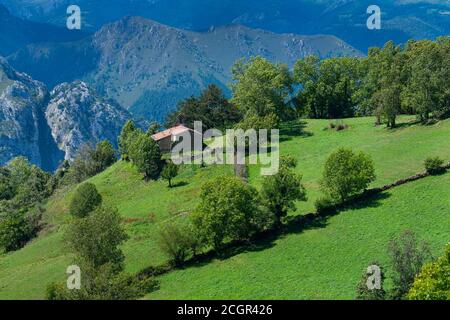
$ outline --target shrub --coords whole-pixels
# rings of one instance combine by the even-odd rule
[[[252,187],[243,182],[241,179],[234,177],[222,176],[203,184],[200,196],[200,202],[192,215],[192,220],[196,230],[201,237],[204,243],[213,245],[215,249],[218,249],[226,239],[247,239],[256,231],[266,227],[265,221],[269,220],[264,215],[266,212],[260,209],[258,205],[259,200],[257,191]]]
[[[281,220],[287,215],[289,211],[295,210],[295,201],[306,201],[306,192],[301,182],[301,176],[296,174],[289,168],[296,163],[287,158],[286,162],[282,159],[279,171],[275,175],[267,176],[263,180],[261,192],[262,202],[271,213],[274,214],[275,220],[275,224],[278,228],[282,222]]]
[[[0,219],[0,249],[5,252],[17,250],[24,246],[26,242],[30,240],[30,230],[26,220],[22,215],[17,214],[13,214]]]
[[[84,183],[79,186],[76,190],[74,195],[71,201],[69,210],[72,215],[81,218],[85,217],[97,207],[102,203],[102,197],[98,192],[95,186],[91,183]]]
[[[92,154],[92,159],[94,163],[95,169],[95,174],[100,173],[113,164],[117,161],[116,152],[110,142],[105,139],[97,144],[95,149]]]
[[[99,207],[86,218],[72,221],[68,229],[65,237],[67,242],[79,261],[80,261],[88,268],[97,268],[106,264],[113,264],[116,270],[122,270],[124,257],[122,252],[119,246],[128,238],[121,224],[121,218],[116,208],[103,207]]]
[[[412,286],[407,296],[408,299],[413,300],[450,300],[450,243],[446,247],[445,254],[434,262],[425,265],[416,277]]]
[[[169,258],[172,265],[177,266],[181,265],[190,256],[195,254],[199,245],[200,245],[192,228],[188,224],[172,223],[162,228],[159,232],[158,244],[161,249]]]
[[[178,166],[173,163],[173,162],[169,160],[164,167],[161,173],[161,177],[166,180],[167,180],[170,188],[172,187],[171,180],[174,178],[178,175]]]
[[[445,161],[438,157],[430,157],[426,159],[424,164],[427,172],[428,173],[432,175],[437,175],[442,173],[445,172],[445,168],[443,166],[444,162]]]
[[[334,200],[343,202],[349,198],[349,197],[360,193],[367,188],[370,183],[376,179],[373,161],[369,156],[361,152],[356,154],[351,150],[343,148],[340,148],[329,156],[326,162],[321,183],[322,190]]]
[[[81,279],[81,288],[78,290],[69,290],[63,284],[57,283],[53,283],[48,286],[46,292],[46,298],[49,300],[129,300],[136,299],[158,288],[158,282],[153,277],[149,277],[142,279],[123,273],[117,273],[114,267],[110,264],[106,264],[97,268],[83,267],[83,275]]]
[[[393,272],[393,290],[391,295],[393,299],[403,299],[410,289],[414,281],[415,277],[420,271],[425,262],[431,258],[430,250],[428,244],[424,242],[419,242],[416,236],[412,231],[407,230],[398,236],[391,239],[388,248],[388,252],[390,256]]]

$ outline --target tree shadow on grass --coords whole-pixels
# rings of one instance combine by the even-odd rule
[[[174,183],[172,184],[172,188],[176,188],[180,187],[187,186],[189,183],[185,181],[179,181],[181,182]]]
[[[300,121],[295,121],[289,122],[282,126],[280,130],[280,142],[282,142],[292,140],[293,137],[303,137],[305,138],[313,136],[313,133],[305,130],[307,123],[306,121],[302,121],[298,120]]]
[[[407,122],[397,123],[394,128],[388,128],[386,129],[390,132],[394,132],[399,131],[406,128],[422,124],[420,120],[413,120]]]

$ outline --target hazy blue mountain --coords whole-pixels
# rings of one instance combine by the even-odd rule
[[[263,56],[273,61],[287,62],[291,67],[297,59],[313,54],[323,57],[348,55],[349,57],[362,54],[336,37],[324,35],[312,36],[301,36],[293,34],[277,34],[262,30],[252,29],[239,25],[230,25],[211,29],[204,32],[187,31],[171,27],[139,17],[125,17],[119,21],[106,25],[90,37],[76,42],[55,44],[32,44],[10,56],[9,60],[16,69],[22,70],[51,87],[61,82],[69,82],[79,79],[84,80],[104,96],[114,99],[135,115],[150,119],[163,120],[166,114],[175,107],[179,100],[198,93],[210,83],[214,83],[226,89],[231,77],[230,71],[233,64],[237,59],[259,55]]]
[[[450,33],[450,2],[445,0],[352,0],[248,0],[244,1],[230,0],[79,0],[75,2],[82,8],[84,27],[89,30],[98,30],[106,23],[118,20],[125,15],[139,15],[175,27],[194,30],[205,30],[213,26],[221,26],[233,23],[239,23],[254,28],[261,28],[279,33],[314,34],[332,34],[365,52],[369,46],[380,45],[391,39],[397,42],[403,42],[410,38],[433,38]],[[17,15],[43,22],[49,22],[59,25],[65,25],[67,5],[74,3],[70,0],[0,0]],[[366,28],[367,7],[373,4],[379,5],[383,12],[383,24],[381,31],[371,31]]]
[[[31,43],[46,42],[55,42],[72,41],[86,37],[85,33],[78,31],[69,31],[68,29],[47,24],[27,21],[13,16],[4,6],[0,4],[0,55],[6,56],[19,49]]]

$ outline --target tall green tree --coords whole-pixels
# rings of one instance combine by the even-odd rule
[[[161,172],[163,166],[162,155],[158,144],[154,141],[150,135],[143,133],[139,133],[132,138],[134,138],[130,143],[128,150],[129,156],[131,160],[141,173],[143,173],[146,180],[154,180],[158,179]]]
[[[223,244],[225,240],[242,239],[246,239],[250,237],[253,232],[260,229],[266,225],[267,221],[263,211],[260,209],[259,204],[258,194],[256,190],[238,178],[234,177],[222,176],[205,183],[202,187],[200,197],[200,202],[192,215],[192,221],[198,232],[206,244],[210,244],[217,249]]]
[[[281,158],[280,162],[281,162],[278,173],[264,178],[262,185],[261,193],[262,201],[269,211],[274,214],[275,226],[278,227],[282,225],[282,218],[286,217],[289,211],[295,210],[295,201],[306,201],[306,193],[305,189],[301,183],[301,176],[294,173],[292,169],[297,165],[293,158]]]
[[[118,142],[119,150],[121,156],[123,160],[128,161],[129,161],[129,147],[130,141],[129,141],[131,136],[137,129],[133,121],[132,120],[128,120],[122,129],[121,133],[118,138]]]
[[[195,121],[202,121],[204,131],[205,130],[213,128],[222,129],[230,128],[241,119],[241,114],[235,105],[229,102],[220,88],[214,84],[210,84],[201,94],[199,97],[190,97],[179,102],[177,109],[168,115],[166,121],[166,127],[171,127],[178,124],[183,124],[193,129]]]
[[[372,159],[367,155],[362,152],[356,153],[349,149],[341,148],[331,154],[326,161],[321,182],[321,187],[324,192],[335,201],[345,201],[350,197],[364,191],[369,185],[376,178],[374,166]]]
[[[291,98],[292,90],[292,77],[287,66],[283,64],[273,64],[267,60],[261,57],[253,57],[247,62],[240,60],[232,67],[233,80],[232,87],[233,97],[231,101],[239,108],[244,117],[266,117],[270,115],[275,115],[279,120],[284,118],[288,102]]]

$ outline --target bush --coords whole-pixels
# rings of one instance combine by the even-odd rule
[[[416,236],[412,231],[407,230],[400,235],[391,239],[388,248],[388,252],[390,256],[393,272],[393,290],[390,296],[394,299],[403,299],[410,289],[414,281],[415,277],[420,271],[422,267],[431,257],[430,249],[427,243],[423,242],[419,242]]]
[[[23,216],[18,214],[14,214],[0,219],[0,249],[5,252],[8,252],[20,249],[28,242],[31,237],[29,227],[26,220]]]
[[[426,159],[424,164],[427,172],[428,173],[432,175],[437,175],[445,172],[445,168],[443,166],[445,161],[438,157],[430,157]]]
[[[450,243],[446,247],[445,254],[434,262],[425,265],[416,277],[412,286],[407,296],[408,299],[413,300],[450,300]]]
[[[53,283],[48,286],[46,292],[46,298],[49,300],[129,300],[136,299],[158,288],[158,282],[152,277],[142,279],[123,273],[117,273],[112,265],[107,264],[95,269],[91,268],[83,268],[83,274],[81,280],[81,288],[78,290],[70,290],[60,283]]]
[[[253,233],[266,227],[269,219],[270,218],[265,216],[266,212],[261,209],[258,204],[259,200],[257,191],[252,187],[243,182],[241,179],[234,177],[222,176],[203,184],[200,196],[200,202],[192,215],[192,220],[197,232],[201,237],[205,244],[211,244],[216,250],[220,247],[226,239],[230,240],[237,239],[248,239]]]
[[[282,157],[279,172],[273,175],[264,177],[261,190],[262,201],[266,208],[274,215],[276,228],[282,224],[282,218],[287,217],[288,212],[296,209],[295,205],[295,201],[306,201],[306,192],[301,182],[301,176],[294,173],[290,168],[296,164],[295,161],[290,158],[284,159]]]
[[[369,156],[361,152],[356,154],[351,150],[343,148],[340,148],[329,156],[326,162],[321,183],[322,190],[333,200],[342,202],[346,200],[350,197],[364,191],[372,181],[376,178],[373,161]]]
[[[170,189],[172,186],[171,182],[173,178],[175,178],[178,174],[178,166],[173,163],[173,162],[169,160],[164,167],[161,173],[161,177],[166,180],[168,181]]]
[[[121,224],[121,218],[116,208],[99,207],[86,218],[72,221],[66,233],[66,240],[79,261],[80,261],[86,266],[94,269],[107,264],[113,264],[116,270],[122,270],[123,264],[124,256],[119,246],[128,238]]]
[[[91,183],[84,183],[77,188],[73,197],[71,201],[69,210],[72,215],[81,218],[85,217],[97,207],[102,203],[102,197],[98,192],[95,186]]]
[[[116,152],[110,142],[105,139],[97,144],[95,149],[92,154],[92,159],[94,163],[95,169],[95,174],[100,173],[113,164],[117,161]]]
[[[184,225],[172,223],[162,228],[159,233],[158,244],[161,249],[169,258],[171,265],[178,266],[184,263],[188,257],[195,254],[200,244],[193,230],[190,226],[185,224]]]

